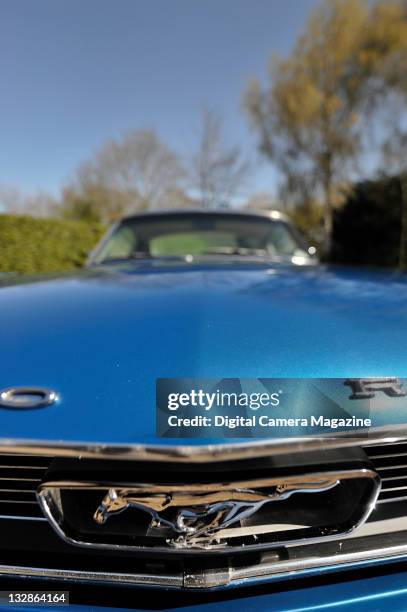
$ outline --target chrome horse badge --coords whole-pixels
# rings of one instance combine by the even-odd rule
[[[185,547],[216,540],[216,535],[221,531],[253,515],[266,503],[284,500],[296,493],[321,493],[339,485],[339,480],[327,477],[305,476],[299,478],[271,479],[266,484],[264,480],[221,484],[175,485],[140,485],[136,488],[110,488],[98,507],[93,517],[95,522],[101,525],[105,524],[110,518],[131,508],[136,508],[151,514],[149,533],[167,528],[172,535],[168,543],[178,547]],[[172,518],[162,515],[172,507]]]
[[[166,484],[111,481],[107,482],[65,481],[59,480],[44,482],[39,486],[37,494],[42,510],[59,536],[71,544],[104,549],[143,550],[164,551],[170,547],[180,550],[191,548],[210,551],[215,548],[232,548],[236,546],[258,547],[259,540],[271,546],[306,540],[310,542],[324,540],[328,537],[349,533],[365,522],[373,508],[380,490],[380,479],[376,472],[365,468],[319,472],[308,472],[295,475],[272,476],[235,481]]]

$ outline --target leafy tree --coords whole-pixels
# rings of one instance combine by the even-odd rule
[[[374,8],[369,26],[368,43],[366,47],[366,51],[370,58],[370,86],[368,92],[371,105],[385,119],[383,128],[388,126],[382,147],[384,167],[387,169],[387,173],[392,172],[399,176],[401,205],[400,210],[401,219],[400,223],[399,252],[398,263],[401,268],[407,268],[407,128],[406,124],[407,106],[407,1],[395,1],[379,2]]]
[[[323,208],[320,204],[313,202],[306,202],[287,211],[288,215],[294,224],[308,239],[313,245],[320,248],[323,241],[323,235],[321,235],[321,231],[323,216]]]
[[[312,13],[304,31],[292,52],[286,59],[273,57],[270,67],[270,85],[264,90],[256,80],[252,82],[245,95],[245,106],[258,136],[261,151],[278,166],[284,178],[285,193],[299,196],[298,203],[321,199],[324,203],[324,225],[327,250],[332,228],[332,215],[336,185],[346,177],[351,169],[351,164],[361,149],[360,120],[360,111],[364,101],[363,91],[366,83],[367,58],[363,53],[369,11],[367,3],[357,0],[329,0],[321,5]]]
[[[97,199],[92,199],[90,194],[83,195],[70,188],[64,188],[62,192],[62,200],[58,212],[61,217],[68,220],[75,220],[100,222],[102,218],[102,211]]]

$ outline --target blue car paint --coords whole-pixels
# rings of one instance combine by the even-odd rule
[[[32,385],[54,388],[62,396],[59,405],[33,411],[0,410],[0,437],[88,442],[178,444],[183,441],[157,438],[155,432],[155,382],[158,377],[244,378],[269,377],[358,377],[381,375],[407,376],[407,344],[402,333],[407,327],[407,276],[387,273],[364,274],[349,270],[258,264],[158,266],[140,264],[115,266],[86,271],[58,279],[10,285],[0,289],[0,306],[2,362],[0,373],[0,387]],[[199,445],[200,440],[187,441]]]
[[[155,380],[159,377],[349,377],[384,375],[407,376],[407,346],[402,333],[407,323],[407,276],[388,273],[373,273],[317,267],[299,268],[261,264],[219,264],[211,265],[158,266],[143,264],[109,266],[59,278],[17,283],[9,278],[0,291],[0,307],[2,360],[0,387],[30,385],[52,387],[62,394],[60,403],[50,408],[21,412],[4,409],[0,411],[0,438],[127,443],[181,444],[181,440],[159,440],[155,434]],[[365,580],[212,603],[194,606],[194,610],[264,609],[277,610],[321,610],[333,608],[347,610],[381,610],[391,604],[395,610],[407,610],[406,574],[395,574]],[[75,610],[95,610],[100,608],[76,605]]]

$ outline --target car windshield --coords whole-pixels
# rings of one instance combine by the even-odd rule
[[[291,259],[293,257],[307,256],[306,247],[291,226],[284,221],[271,219],[267,216],[234,214],[189,214],[154,215],[127,219],[119,223],[103,242],[93,259],[96,264],[116,260],[140,258],[175,258],[215,256],[244,256]]]

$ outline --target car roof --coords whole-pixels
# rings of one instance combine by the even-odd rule
[[[187,208],[183,209],[164,209],[141,212],[126,216],[118,221],[126,221],[158,216],[173,216],[192,215],[201,216],[210,214],[215,216],[217,215],[222,216],[229,215],[234,216],[266,218],[272,220],[276,220],[289,221],[289,218],[283,213],[277,210],[273,210],[225,209],[203,209],[196,208],[192,209]]]

